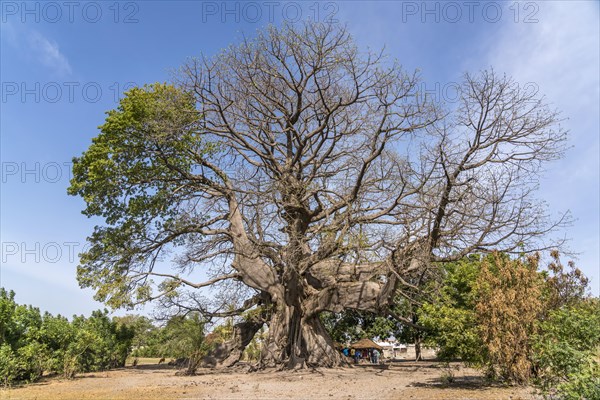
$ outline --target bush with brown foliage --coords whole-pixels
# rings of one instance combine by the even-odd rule
[[[533,366],[531,358],[531,339],[537,330],[539,318],[544,309],[542,298],[544,281],[538,272],[539,256],[532,256],[525,259],[511,260],[506,254],[494,253],[491,258],[486,258],[482,264],[477,283],[479,295],[479,300],[476,306],[476,312],[482,339],[488,354],[487,362],[490,375],[510,382],[527,383],[532,376]]]

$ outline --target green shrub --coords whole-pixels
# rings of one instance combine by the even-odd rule
[[[475,309],[477,297],[477,291],[476,284],[481,262],[479,256],[472,256],[453,263],[443,264],[443,279],[438,290],[429,301],[424,303],[418,312],[419,323],[427,329],[425,344],[438,348],[438,358],[447,361],[458,359],[473,365],[482,365],[485,355],[485,347],[480,337],[479,327]]]
[[[2,344],[0,347],[0,371],[1,383],[5,386],[12,384],[18,377],[21,370],[21,366],[17,358],[11,348],[8,344]]]
[[[575,373],[572,374],[567,382],[560,383],[556,388],[556,396],[565,400],[582,400],[580,399],[595,400],[600,399],[600,347],[595,355],[588,358]]]
[[[569,399],[573,398],[600,399],[600,368],[598,364],[600,360],[600,298],[589,298],[550,312],[547,319],[540,324],[540,333],[534,338],[533,355],[537,365],[537,383],[545,393],[556,393],[561,398]],[[577,393],[581,393],[581,397],[574,397]]]
[[[32,341],[17,350],[17,355],[22,366],[23,378],[28,381],[35,381],[41,377],[46,369],[48,362],[48,352],[45,345],[36,341]]]
[[[595,400],[600,399],[600,358],[588,358],[580,367],[576,372],[570,375],[568,380],[557,385],[554,391],[554,397],[563,400]]]
[[[41,315],[39,309],[28,306],[18,305],[14,299],[15,294],[0,287],[0,380],[5,385],[17,381],[36,381],[46,372],[55,372],[67,377],[73,377],[77,372],[97,371],[124,365],[133,338],[133,330],[110,319],[107,311],[94,311],[90,317],[75,316],[72,322],[61,316],[53,316],[48,313]]]

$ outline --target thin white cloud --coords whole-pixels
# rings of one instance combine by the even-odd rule
[[[35,30],[30,29],[24,25],[14,25],[8,22],[1,25],[2,35],[2,40],[12,47],[17,49],[18,53],[31,62],[37,63],[45,67],[55,74],[62,77],[72,74],[72,69],[67,57],[61,52],[58,43]]]
[[[45,37],[36,31],[31,31],[28,37],[29,48],[32,52],[34,57],[42,64],[60,75],[68,75],[72,73],[71,67],[67,58],[60,52],[58,44],[54,41]]]
[[[506,71],[522,82],[536,82],[552,102],[568,107],[568,111],[582,111],[580,106],[589,107],[590,103],[598,102],[600,78],[598,74],[600,51],[598,7],[594,2],[544,2],[539,4],[538,23],[507,23],[499,36],[491,38],[488,43],[488,62],[497,69]]]
[[[548,201],[553,210],[571,210],[576,220],[574,226],[565,233],[573,239],[570,248],[580,254],[579,265],[587,275],[593,277],[593,289],[596,294],[600,293],[600,202],[598,194],[600,189],[600,145],[598,111],[600,107],[600,21],[598,17],[598,5],[594,2],[537,2],[539,10],[536,16],[538,23],[526,24],[506,23],[498,36],[487,38],[486,45],[488,52],[484,62],[488,65],[477,65],[478,69],[493,66],[497,72],[506,73],[522,84],[533,82],[551,105],[561,111],[563,117],[568,119],[562,125],[570,131],[570,143],[573,147],[562,161],[553,165],[542,183],[541,197]]]

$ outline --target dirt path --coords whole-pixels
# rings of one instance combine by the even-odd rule
[[[388,369],[378,369],[371,366],[326,370],[295,372],[262,372],[246,373],[240,370],[227,373],[208,370],[199,370],[199,375],[191,377],[175,376],[175,370],[167,367],[148,365],[105,372],[84,374],[73,380],[47,379],[41,382],[17,388],[0,390],[0,399],[128,399],[245,399],[374,399],[380,400],[405,399],[447,399],[451,400],[470,399],[489,399],[528,400],[536,399],[528,388],[503,387],[492,387],[484,385],[480,374],[473,370],[456,365],[454,370],[455,382],[443,387],[439,379],[443,371],[434,363],[403,362],[394,364]]]

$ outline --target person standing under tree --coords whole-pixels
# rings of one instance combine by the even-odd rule
[[[378,350],[377,349],[373,349],[372,354],[372,363],[375,364],[379,364],[379,358],[380,354]]]

